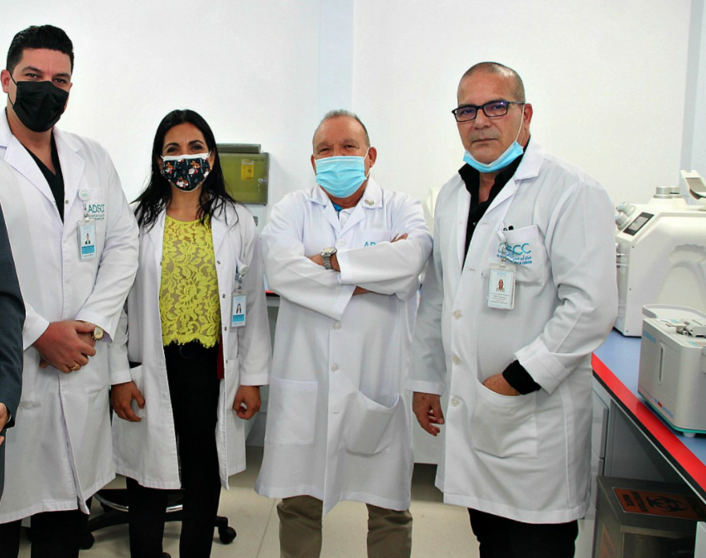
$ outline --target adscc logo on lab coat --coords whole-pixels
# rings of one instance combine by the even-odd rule
[[[85,205],[88,218],[96,220],[103,220],[105,217],[105,203],[89,203]]]
[[[525,242],[512,245],[502,241],[498,246],[497,255],[498,258],[517,265],[529,265],[533,263],[531,245],[529,242]]]

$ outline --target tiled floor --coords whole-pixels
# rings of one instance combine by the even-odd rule
[[[248,450],[248,470],[231,478],[231,491],[222,493],[220,513],[229,517],[232,526],[237,530],[238,536],[232,544],[224,545],[215,541],[212,554],[213,558],[279,558],[278,531],[278,519],[274,501],[257,495],[253,488],[262,457],[262,448],[250,446]],[[445,505],[441,502],[441,494],[434,486],[434,467],[429,465],[416,465],[413,483],[413,500],[411,510],[414,517],[413,557],[456,558],[474,558],[478,556],[477,544],[471,532],[467,512],[464,508]],[[366,507],[361,503],[345,502],[338,505],[324,518],[324,539],[323,558],[357,558],[366,556],[365,540],[366,532]],[[81,558],[129,558],[126,525],[106,529],[95,533],[95,545],[90,549],[81,553]],[[582,521],[577,547],[576,558],[590,558],[593,532],[593,521]],[[174,558],[178,557],[179,523],[168,523],[165,531],[164,548]],[[20,557],[29,558],[29,544],[24,541]],[[118,487],[122,481],[116,480],[114,484]]]

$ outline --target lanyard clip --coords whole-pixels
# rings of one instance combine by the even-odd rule
[[[242,282],[249,269],[248,265],[244,265],[236,268],[235,279],[238,285],[238,289],[239,291],[242,287]]]

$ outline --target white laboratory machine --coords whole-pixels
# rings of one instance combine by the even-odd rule
[[[655,411],[677,430],[690,437],[698,433],[706,433],[706,357],[706,314],[691,308],[668,305],[645,305],[641,346],[638,391]]]
[[[691,205],[679,195],[678,188],[657,188],[656,195],[645,205],[622,203],[617,208],[616,256],[619,305],[615,327],[626,336],[640,336],[642,331],[642,307],[646,304],[670,304],[694,308],[706,312],[706,208],[703,204]],[[697,172],[681,172],[692,196],[697,199],[706,197],[706,185]]]

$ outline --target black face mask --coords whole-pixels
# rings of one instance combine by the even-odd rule
[[[15,113],[21,122],[30,130],[37,132],[44,132],[50,130],[58,121],[63,113],[68,99],[69,93],[57,87],[51,81],[23,81],[17,82],[13,80],[17,87],[14,104],[11,102]]]

